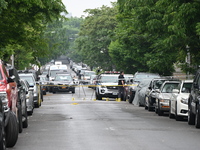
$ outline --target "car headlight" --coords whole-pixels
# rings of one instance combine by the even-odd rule
[[[6,92],[2,92],[1,94],[0,92],[0,99],[2,102],[4,109],[5,112],[9,111],[8,103],[8,99],[7,94]]]
[[[181,98],[180,102],[181,100],[181,103],[186,104],[188,104],[188,99],[186,98]]]

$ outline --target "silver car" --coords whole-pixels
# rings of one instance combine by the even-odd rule
[[[170,108],[169,104],[170,102],[171,96],[173,89],[178,89],[179,85],[182,82],[177,80],[178,81],[165,81],[162,85],[160,89],[156,89],[156,96],[155,113],[156,113],[160,116],[163,115],[164,112],[169,112]]]
[[[22,82],[21,83],[24,88],[25,88],[26,92],[26,101],[27,111],[28,115],[32,115],[34,109],[34,105],[33,94],[34,88],[30,87],[29,83],[27,83],[29,82],[25,80],[21,80]]]

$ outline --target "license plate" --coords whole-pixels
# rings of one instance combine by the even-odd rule
[[[62,87],[62,89],[66,89],[66,87]]]
[[[113,95],[117,95],[117,93],[113,93]]]

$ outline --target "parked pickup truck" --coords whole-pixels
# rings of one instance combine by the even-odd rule
[[[5,135],[5,142],[2,143],[6,143],[6,147],[12,147],[16,144],[18,137],[19,130],[17,118],[17,110],[18,92],[17,84],[14,80],[14,76],[10,73],[10,76],[9,76],[3,61],[1,59],[0,62],[0,99],[3,105],[4,117],[3,123],[2,124],[4,125],[5,133],[3,136]],[[12,72],[11,69],[10,72]]]

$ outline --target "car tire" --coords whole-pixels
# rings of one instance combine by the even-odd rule
[[[97,101],[98,100],[102,100],[102,96],[96,91],[95,93]]]
[[[22,133],[23,129],[22,118],[22,108],[19,104],[18,109],[18,121],[19,133]]]
[[[195,125],[195,116],[191,111],[191,106],[188,105],[188,124],[191,125]]]
[[[0,150],[5,150],[6,148],[6,143],[5,130],[4,121],[2,117],[1,124],[2,122],[1,126],[1,130],[3,131],[0,132],[1,134],[0,138],[1,136],[0,143]]]
[[[177,114],[177,104],[176,102],[175,113],[175,117],[176,121],[181,121],[182,117]]]
[[[23,124],[23,128],[27,128],[28,126],[28,117],[27,108],[25,108],[25,113],[23,117],[25,118],[25,121],[21,124]]]
[[[159,106],[161,105],[159,104],[158,103],[158,108],[157,112],[159,116],[162,116],[163,115],[163,111],[161,111]]]
[[[197,105],[196,113],[195,122],[195,126],[196,128],[200,128],[200,105]]]
[[[12,147],[16,144],[18,137],[19,131],[17,119],[16,115],[12,112],[11,112],[9,116],[8,124],[7,125],[5,129],[6,137],[6,146],[8,147]]]
[[[133,101],[133,94],[131,93],[130,97],[129,95],[129,100],[128,100],[131,105]]]
[[[169,101],[169,106],[170,108],[169,113],[169,117],[170,119],[174,118],[174,114],[171,113],[171,101]]]
[[[158,111],[158,110],[156,106],[155,107],[155,112],[157,115]]]
[[[152,106],[151,108],[150,103],[148,99],[148,111],[152,111]]]

